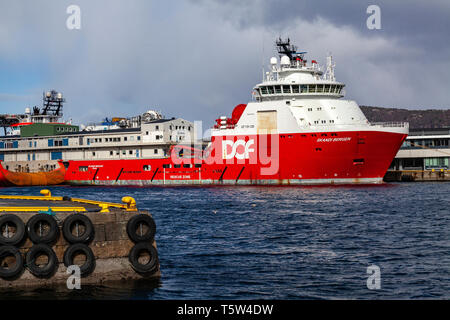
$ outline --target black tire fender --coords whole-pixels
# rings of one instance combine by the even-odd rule
[[[88,244],[94,239],[95,233],[94,227],[90,219],[84,214],[77,213],[68,216],[64,221],[62,229],[63,231],[63,235],[66,240],[67,241],[72,244],[79,243],[83,243]],[[71,230],[73,225],[77,223],[83,225],[85,229],[83,233],[77,236],[72,234]]]
[[[14,256],[15,260],[15,265],[11,268],[5,268],[1,263],[0,268],[0,278],[7,279],[11,279],[17,276],[22,273],[24,265],[23,260],[23,258],[18,248],[17,248],[13,246],[9,245],[7,246],[1,246],[0,249],[0,260],[9,256]]]
[[[154,219],[150,215],[146,214],[139,214],[134,216],[130,219],[127,224],[127,233],[129,237],[132,241],[136,243],[143,242],[152,242],[156,233],[156,225]],[[145,224],[147,227],[147,232],[140,234],[138,231],[138,226],[141,224]]]
[[[29,219],[26,225],[27,234],[31,241],[35,244],[41,244],[39,243],[49,244],[53,242],[57,239],[59,232],[58,225],[54,217],[44,213],[40,213],[33,216]],[[36,230],[36,228],[40,223],[49,224],[49,229],[48,233],[44,235],[40,235]]]
[[[15,246],[22,242],[25,235],[25,226],[23,222],[17,215],[11,214],[0,214],[0,245],[10,245]],[[16,231],[12,237],[6,236],[3,231],[3,227],[7,225],[15,225]]]
[[[94,271],[96,265],[95,262],[95,257],[91,249],[85,244],[80,243],[76,243],[69,246],[66,250],[64,254],[64,265],[67,267],[74,265],[74,258],[76,254],[81,253],[86,256],[86,260],[84,264],[80,268],[80,273],[82,277],[88,276],[90,274]]]
[[[57,270],[59,263],[56,255],[53,249],[47,244],[42,243],[40,244],[36,244],[27,252],[26,257],[26,265],[29,271],[35,276],[41,278],[48,278],[52,276]],[[46,265],[41,267],[36,264],[36,259],[41,255],[45,255],[48,257],[48,261]]]
[[[139,273],[149,275],[154,273],[158,270],[159,262],[157,250],[153,246],[151,243],[145,242],[140,242],[134,246],[130,251],[129,256],[129,260],[134,270]],[[148,262],[145,264],[139,263],[139,258],[142,252],[148,253],[150,257]]]

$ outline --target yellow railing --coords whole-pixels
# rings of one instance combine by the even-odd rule
[[[36,200],[55,201],[65,201],[63,200],[80,203],[96,205],[100,207],[100,212],[109,212],[109,208],[116,208],[123,209],[127,211],[137,211],[136,202],[134,198],[126,196],[121,199],[124,204],[101,201],[84,199],[78,198],[73,198],[65,199],[62,197],[53,197],[48,189],[44,189],[39,192],[43,195],[41,196],[34,196],[12,195],[0,195],[0,199]],[[9,207],[0,207],[0,211],[35,211],[48,210],[49,208],[53,211],[88,211],[83,207],[44,207],[40,206],[18,207]]]

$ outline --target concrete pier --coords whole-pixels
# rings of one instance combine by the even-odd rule
[[[450,181],[450,170],[440,170],[388,170],[384,178],[384,181],[389,182],[410,182],[414,181],[418,182],[423,181]]]
[[[133,208],[133,199],[128,197],[123,198],[130,203],[124,204],[114,204],[96,201],[79,202],[83,199],[72,199],[47,196],[37,198],[47,198],[47,200],[19,199],[6,199],[0,196],[0,222],[1,234],[3,242],[8,241],[5,231],[5,226],[1,219],[6,215],[15,215],[21,219],[26,227],[25,235],[19,244],[14,245],[20,252],[23,257],[24,268],[15,278],[0,278],[0,288],[39,287],[66,283],[71,274],[66,273],[67,267],[64,263],[64,255],[72,244],[68,242],[64,233],[64,221],[70,216],[80,213],[91,221],[94,229],[92,239],[85,243],[91,250],[95,258],[95,265],[93,271],[81,278],[81,284],[99,284],[110,281],[126,280],[146,278],[155,278],[160,277],[159,262],[157,256],[152,258],[156,265],[150,274],[136,271],[130,260],[130,253],[133,247],[141,243],[147,242],[156,250],[156,243],[153,236],[151,240],[135,241],[130,240],[130,227],[127,231],[129,221],[134,217],[143,215],[152,216],[146,211]],[[39,212],[34,211],[28,213],[26,208],[43,209],[42,207],[50,208],[47,210],[57,222],[58,233],[55,240],[48,244],[53,250],[56,255],[58,262],[52,275],[44,277],[39,277],[32,273],[26,263],[26,255],[36,243],[32,243],[28,221]],[[0,257],[0,268],[8,268],[8,264],[14,264],[13,257]],[[36,264],[45,265],[50,258],[43,256],[36,257]],[[80,254],[80,257],[74,257],[74,265],[82,264],[87,258]],[[152,256],[146,258],[144,253],[144,257],[136,257],[144,268],[147,263],[145,259],[151,260]],[[148,232],[149,226],[136,224],[138,231],[145,227]],[[23,207],[14,212],[15,206]],[[8,245],[2,242],[0,249]]]

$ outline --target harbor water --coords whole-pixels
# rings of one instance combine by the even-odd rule
[[[158,282],[141,281],[105,284],[100,286],[82,286],[81,290],[69,290],[63,287],[0,291],[0,299],[36,298],[61,299],[326,299],[450,299],[450,182],[425,183],[395,183],[367,186],[263,187],[168,187],[136,188],[74,187],[62,186],[49,188],[53,195],[75,197],[117,202],[125,195],[134,197],[140,209],[150,210],[156,222],[158,247],[162,276]],[[370,275],[367,268],[374,265],[380,268],[380,289],[369,289],[367,283]],[[24,188],[0,188],[0,194],[20,194],[39,195],[40,187]]]

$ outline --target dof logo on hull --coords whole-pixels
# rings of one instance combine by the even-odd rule
[[[250,153],[255,152],[254,147],[254,139],[249,139],[248,141],[240,140],[233,141],[227,140],[222,140],[222,151],[223,149],[222,155],[225,160],[231,159],[235,158],[239,160],[248,159],[250,158]]]

